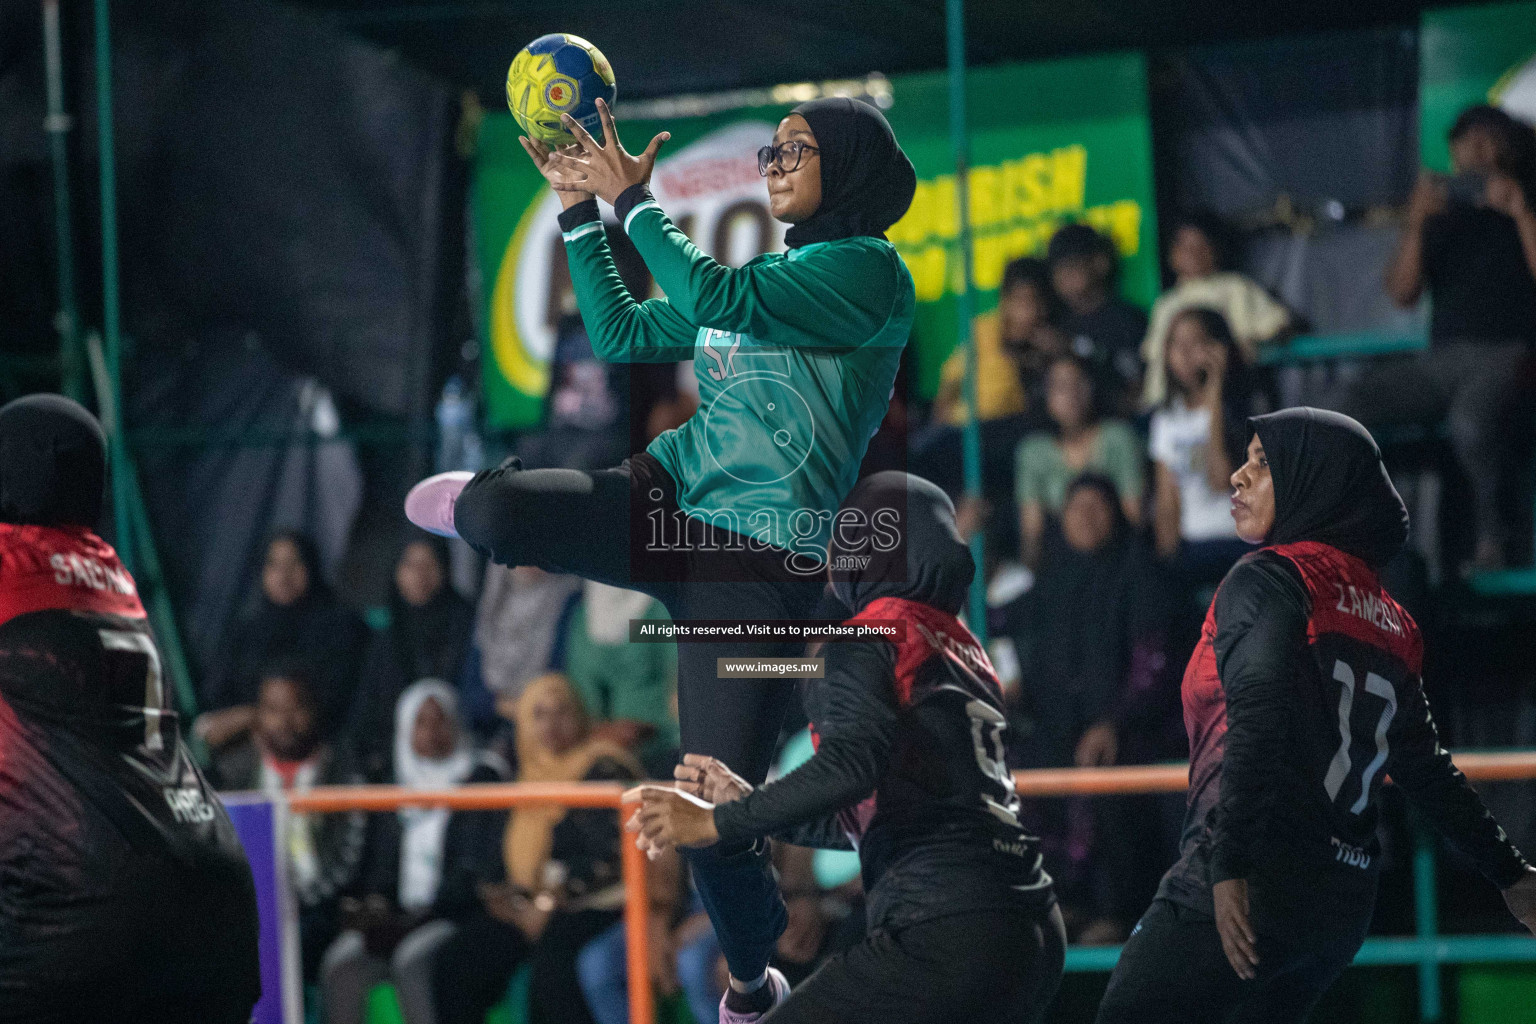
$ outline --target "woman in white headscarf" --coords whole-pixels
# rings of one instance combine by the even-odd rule
[[[446,808],[404,808],[381,830],[363,899],[343,902],[345,929],[328,950],[321,971],[325,1018],[328,1024],[362,1024],[369,990],[380,981],[393,981],[405,1024],[430,1024],[434,1020],[430,990],[431,965],[436,950],[455,930],[454,919],[475,901],[475,885],[499,865],[503,816],[481,812],[451,812]],[[457,692],[441,679],[421,679],[404,690],[396,706],[393,750],[395,783],[401,787],[420,790],[449,789],[468,782],[505,781],[508,769],[495,756],[476,752],[459,716]]]

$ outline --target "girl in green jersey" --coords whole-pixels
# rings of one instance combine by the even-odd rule
[[[694,362],[701,407],[691,419],[611,470],[524,470],[516,460],[480,474],[442,474],[418,485],[407,499],[407,516],[430,531],[462,537],[500,565],[531,564],[649,593],[663,602],[674,620],[779,620],[811,617],[822,594],[833,516],[854,482],[868,441],[884,417],[916,305],[911,277],[883,232],[907,211],[915,190],[915,175],[883,116],[867,103],[837,97],[802,104],[783,120],[758,157],[774,217],[789,224],[786,253],[762,255],[737,269],[701,253],[661,210],[646,188],[665,132],[636,157],[623,150],[606,107],[602,145],[567,119],[579,145],[555,152],[524,138],[524,147],[563,200],[560,220],[578,304],[598,358],[624,362]],[[795,656],[801,644],[743,638],[679,644],[679,708],[682,750],[715,757],[755,784],[764,780],[793,683],[784,679],[720,678],[716,659]],[[721,1010],[725,1024],[754,1021],[788,992],[781,976],[767,969],[769,954],[786,921],[783,903],[767,869],[766,846],[717,847],[687,852],[733,977]],[[636,302],[618,277],[595,199],[608,201],[666,297]]]

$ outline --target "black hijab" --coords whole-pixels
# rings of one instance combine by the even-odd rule
[[[846,497],[834,522],[829,553],[833,561],[833,588],[839,600],[855,613],[879,597],[896,597],[924,603],[955,615],[963,605],[975,571],[974,560],[956,528],[954,506],[943,490],[928,480],[898,471],[881,471],[860,481]],[[839,558],[870,559],[856,568],[841,568]],[[843,522],[843,510],[857,510],[860,514]]]
[[[406,686],[422,677],[456,678],[459,659],[466,644],[473,619],[473,609],[450,585],[450,553],[445,539],[415,530],[402,547],[397,563],[412,544],[426,544],[438,562],[442,577],[442,586],[424,606],[417,607],[406,601],[391,577],[388,604],[390,612],[389,642],[400,674],[397,691],[390,695],[396,699]]]
[[[1275,500],[1275,521],[1265,543],[1282,544],[1307,541],[1326,543],[1379,568],[1402,548],[1408,537],[1409,515],[1383,464],[1378,446],[1367,430],[1355,420],[1339,413],[1299,406],[1248,419],[1249,428],[1258,435],[1271,470]]]
[[[0,408],[0,522],[49,526],[96,526],[103,509],[106,465],[105,435],[95,417],[77,402],[57,394],[34,394],[17,399]]]
[[[791,111],[807,120],[820,154],[821,202],[814,215],[790,227],[786,234],[786,244],[792,248],[814,243],[859,236],[884,237],[884,231],[902,217],[911,205],[916,187],[916,174],[883,115],[871,104],[845,97],[829,97],[802,103]]]

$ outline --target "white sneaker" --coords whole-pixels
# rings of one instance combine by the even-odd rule
[[[475,474],[469,471],[451,471],[432,476],[416,484],[406,496],[404,507],[407,519],[427,532],[444,537],[457,537],[454,521],[454,509],[457,498],[465,486]]]
[[[790,986],[781,971],[773,967],[767,968],[768,979],[766,983],[773,989],[774,999],[769,1009],[755,1013],[738,1013],[729,1009],[726,1003],[726,997],[722,996],[719,1012],[719,1024],[755,1024],[763,1019],[770,1011],[786,1001],[790,993]]]

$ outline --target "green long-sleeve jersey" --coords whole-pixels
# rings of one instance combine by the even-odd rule
[[[832,517],[855,481],[870,438],[884,417],[914,315],[915,297],[912,279],[893,246],[883,238],[847,238],[759,256],[740,268],[728,268],[699,251],[647,195],[631,207],[620,197],[625,229],[666,297],[636,302],[618,276],[594,202],[567,210],[561,219],[577,303],[597,357],[613,362],[676,362],[693,358],[701,405],[684,425],[659,435],[647,448],[677,482],[679,504],[686,514],[747,537],[753,546],[768,544],[795,554],[788,562],[798,571],[813,574],[823,567]]]

